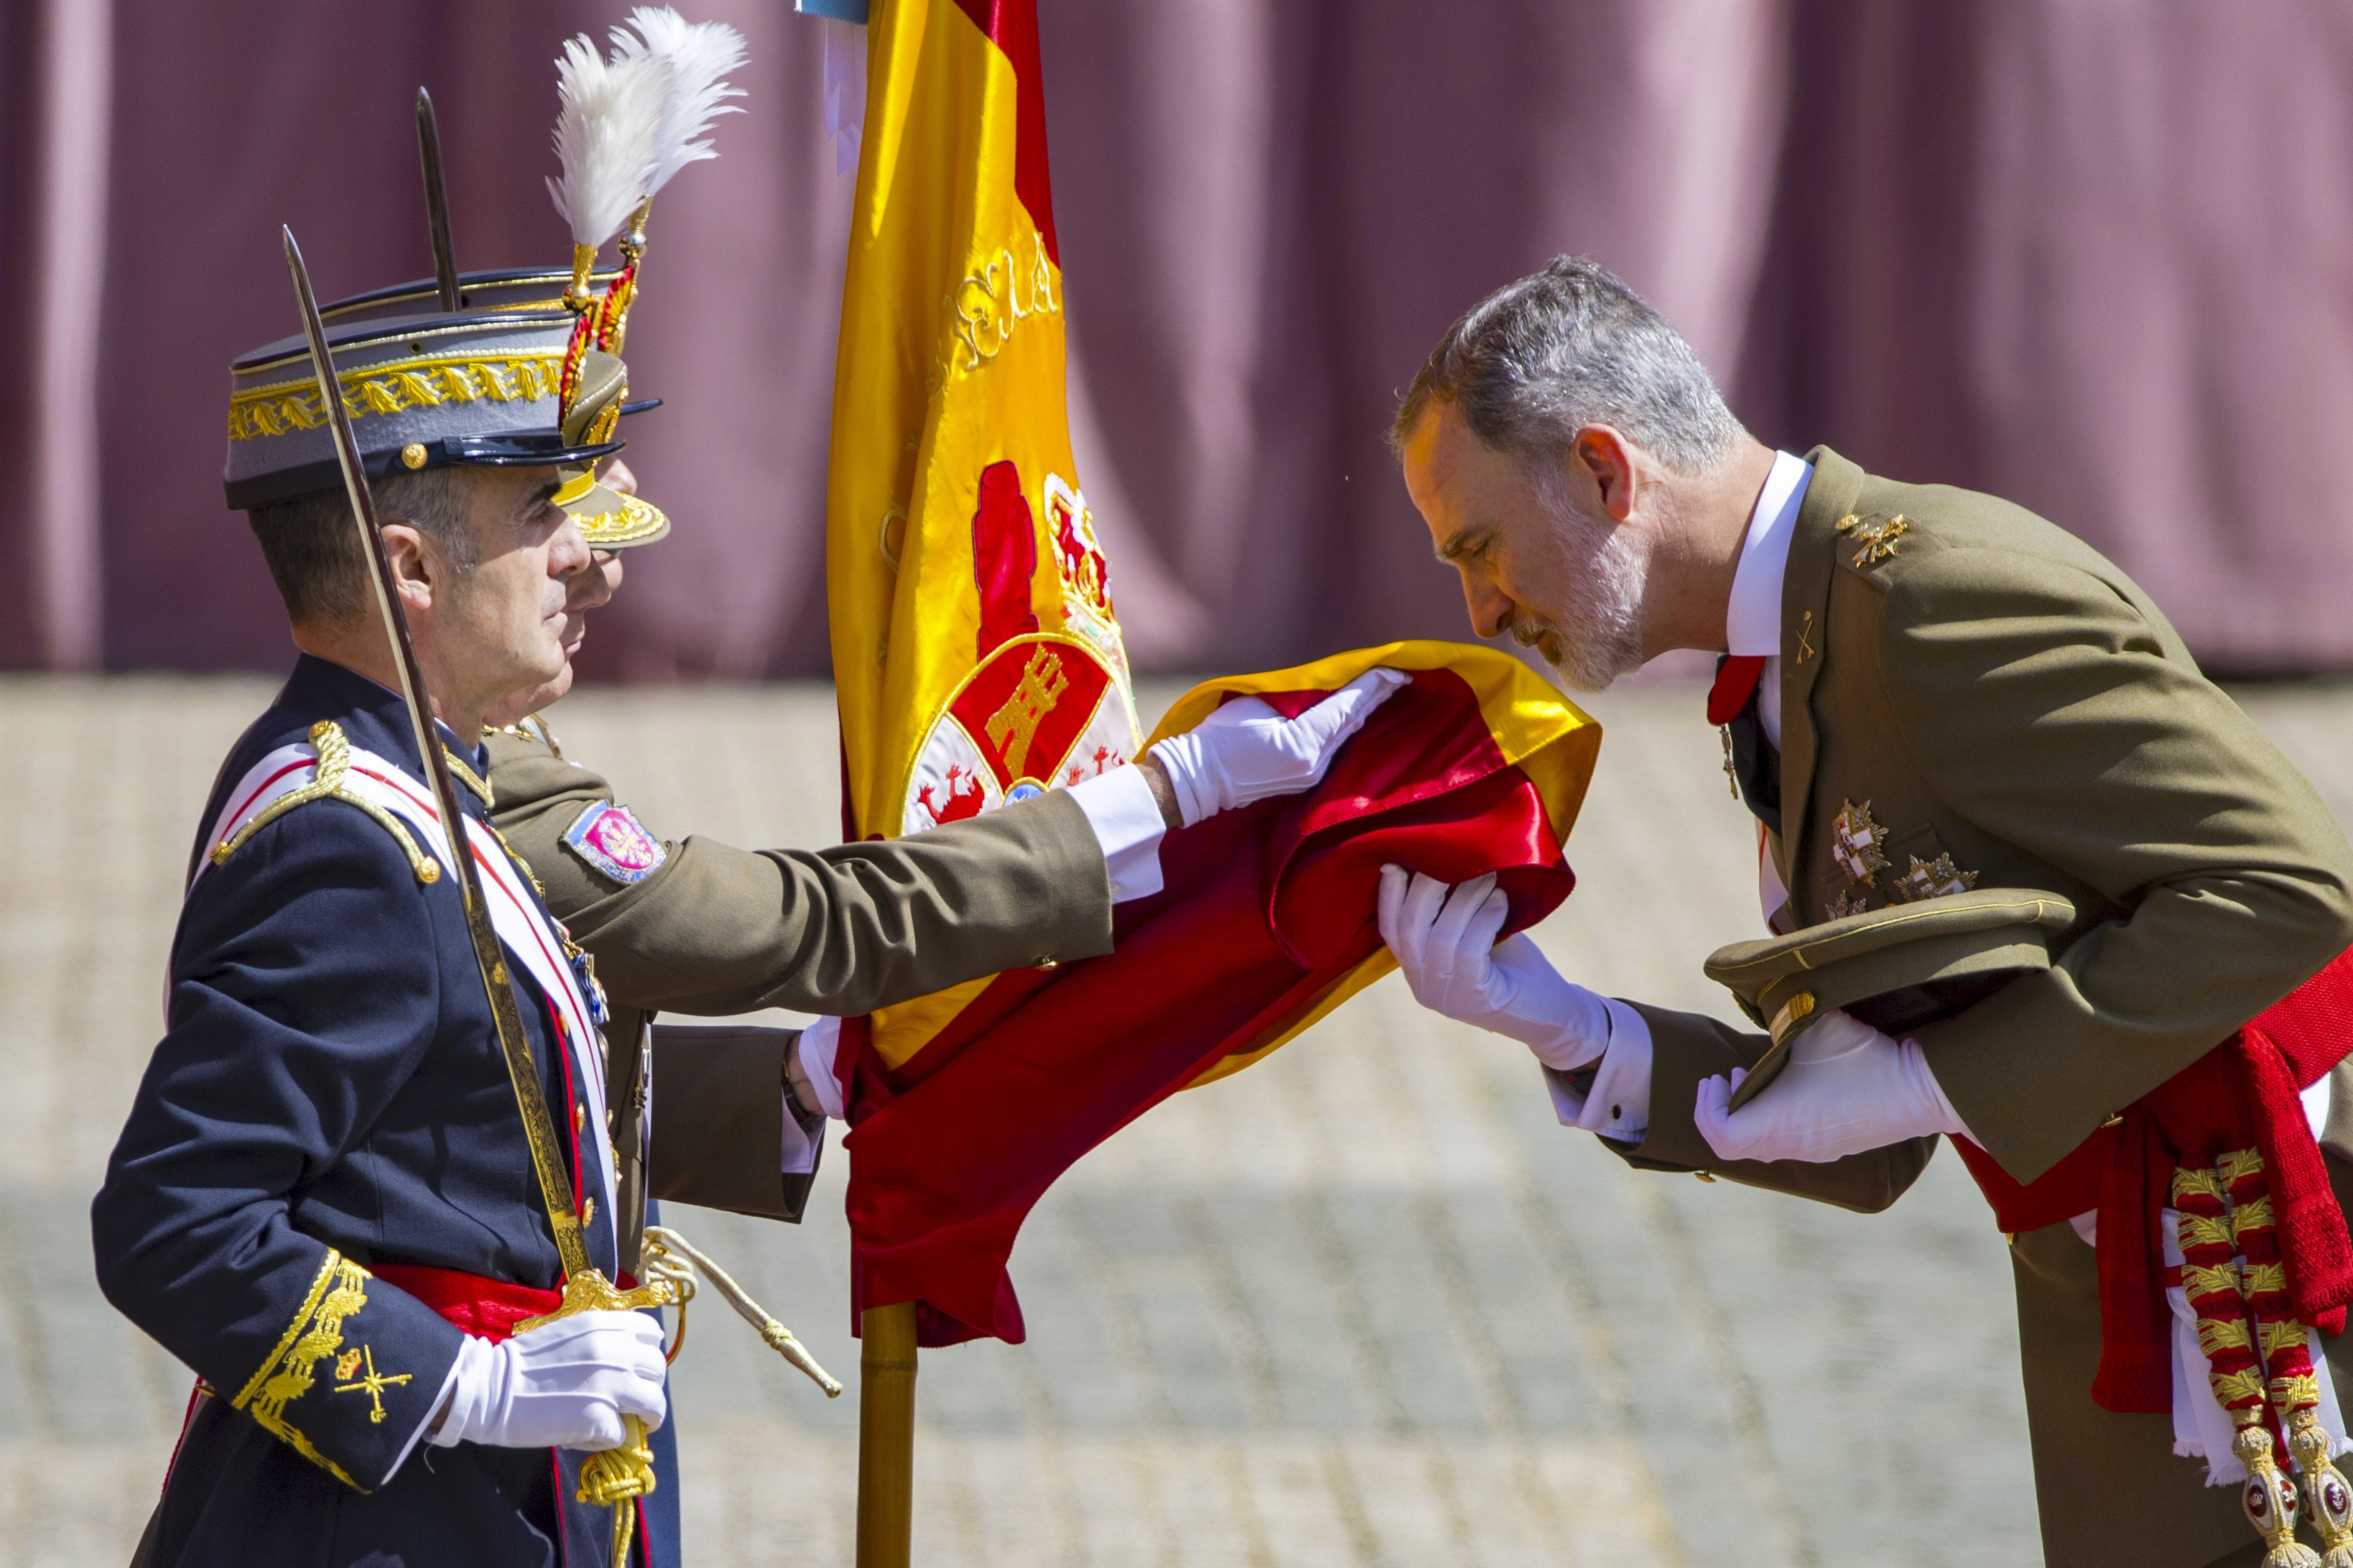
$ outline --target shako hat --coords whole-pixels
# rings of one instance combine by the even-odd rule
[[[439,201],[439,150],[427,100],[420,103],[419,130],[441,276],[368,291],[324,306],[329,352],[371,478],[446,465],[556,465],[562,477],[554,500],[571,513],[593,548],[617,549],[663,537],[670,521],[657,507],[597,482],[596,463],[622,447],[618,418],[658,405],[658,398],[631,402],[622,349],[653,196],[683,164],[715,155],[702,134],[735,91],[721,78],[744,61],[741,36],[721,24],[689,24],[668,7],[640,6],[613,35],[609,59],[585,35],[569,42],[557,62],[562,105],[554,135],[563,174],[548,186],[574,239],[573,266],[456,273],[448,250],[448,216]],[[226,486],[229,506],[241,510],[337,488],[341,478],[306,344],[298,336],[254,351],[234,363]],[[599,268],[596,252],[626,226],[618,268]]]
[[[1827,1012],[1838,1008],[1885,1033],[1895,1036],[1958,1012],[2022,974],[2050,968],[2052,942],[2076,921],[2075,905],[2061,894],[2029,889],[1984,888],[1833,920],[1782,936],[1719,948],[1704,963],[1706,975],[1731,989],[1745,1012],[1767,1031],[1772,1043],[1732,1094],[1733,1110],[1762,1092],[1785,1066],[1795,1038]]]
[[[559,381],[575,322],[570,311],[557,308],[425,315],[330,325],[327,343],[365,469],[371,478],[448,465],[590,465],[623,447],[607,423],[560,417]],[[225,488],[228,506],[240,510],[341,488],[332,433],[306,342],[296,335],[252,351],[233,363]],[[614,358],[605,376],[615,417],[626,374]]]

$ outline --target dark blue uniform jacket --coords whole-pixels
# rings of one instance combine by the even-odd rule
[[[610,1514],[569,1502],[578,1456],[415,1440],[442,1395],[460,1332],[416,1299],[365,1271],[375,1262],[427,1264],[542,1289],[559,1284],[558,1258],[452,876],[421,885],[396,838],[356,806],[330,797],[291,809],[195,881],[171,949],[167,1020],[92,1209],[100,1284],[111,1302],[199,1374],[209,1388],[183,1439],[153,1535],[153,1568],[197,1563],[433,1568],[603,1563]],[[226,761],[203,819],[209,826],[255,761],[332,719],[353,743],[425,776],[399,697],[341,667],[308,656]],[[547,1005],[518,964],[509,964],[550,1105],[588,1173],[590,1259],[613,1273],[614,1234],[582,1098],[570,1084]]]

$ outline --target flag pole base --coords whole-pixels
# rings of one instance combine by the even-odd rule
[[[914,1400],[917,1366],[917,1315],[914,1302],[869,1309],[861,1314],[861,1367],[856,1568],[910,1568],[912,1547],[912,1499]]]

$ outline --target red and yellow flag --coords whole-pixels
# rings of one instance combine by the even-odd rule
[[[1130,677],[1099,544],[1071,458],[1066,418],[1062,286],[1050,195],[1034,0],[877,0],[869,18],[870,89],[845,285],[828,477],[828,587],[844,758],[846,827],[854,838],[891,837],[967,816],[1131,761],[1139,744]],[[908,1058],[981,989],[977,983],[874,1016],[871,1046],[891,1067]]]
[[[1211,817],[1163,840],[1161,893],[1119,905],[1112,955],[987,977],[845,1024],[841,1063],[849,1093],[854,1308],[918,1300],[923,1343],[1024,1333],[1006,1261],[1029,1206],[1072,1161],[1168,1093],[1258,1060],[1392,966],[1372,921],[1378,866],[1389,859],[1450,880],[1496,872],[1518,930],[1556,906],[1572,883],[1562,852],[1598,749],[1599,729],[1507,654],[1447,644],[1399,642],[1272,674],[1213,681],[1178,702],[1162,731],[1190,729],[1229,696],[1249,693],[1293,713],[1375,664],[1410,672],[1311,791]],[[876,0],[870,20],[870,85],[839,351],[828,518],[828,583],[850,837],[891,837],[958,819],[1128,763],[1140,749],[1129,675],[1101,552],[1071,458],[1065,414],[1062,289],[1048,186],[1034,0]]]

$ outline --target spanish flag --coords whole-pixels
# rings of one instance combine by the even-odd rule
[[[1081,1155],[1172,1091],[1229,1073],[1275,1049],[1392,966],[1373,923],[1378,866],[1390,860],[1451,880],[1497,871],[1516,931],[1549,913],[1574,885],[1562,852],[1598,752],[1599,729],[1515,659],[1493,649],[1402,642],[1199,687],[1173,709],[1160,732],[1181,733],[1232,696],[1255,695],[1293,714],[1377,664],[1409,672],[1314,789],[1170,832],[1160,847],[1163,890],[1118,908],[1115,952],[1086,962],[991,976],[844,1024],[839,1058],[849,1091],[854,1311],[916,1300],[923,1344],[1024,1334],[1007,1266],[1017,1230],[1039,1194]],[[920,831],[1123,765],[1142,750],[1107,569],[1071,458],[1064,405],[1063,287],[1049,195],[1034,0],[878,0],[870,16],[868,96],[839,353],[828,515],[828,600],[843,749],[845,831],[857,839]]]

